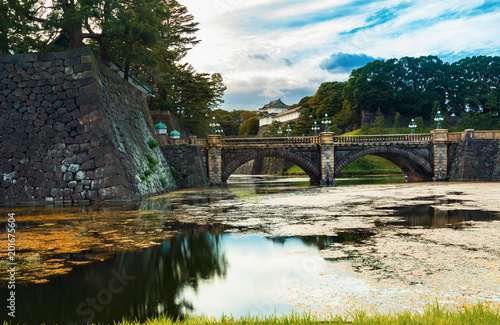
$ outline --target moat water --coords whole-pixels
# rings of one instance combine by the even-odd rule
[[[416,197],[395,206],[360,200],[361,191],[377,192],[391,190],[404,191],[409,189],[402,176],[372,177],[339,180],[336,188],[308,186],[308,179],[298,178],[259,177],[238,176],[230,178],[227,188],[193,189],[171,193],[164,196],[127,204],[98,204],[83,206],[1,206],[0,211],[3,219],[9,213],[16,213],[16,318],[3,317],[16,323],[39,324],[56,324],[112,323],[124,318],[143,320],[164,312],[175,318],[195,315],[220,316],[224,314],[236,316],[282,314],[294,311],[304,312],[311,311],[322,317],[357,306],[348,302],[358,299],[367,299],[376,306],[378,299],[392,300],[411,293],[429,298],[442,292],[427,291],[419,273],[437,274],[447,261],[416,267],[404,259],[379,265],[380,259],[389,258],[376,243],[383,240],[392,241],[396,251],[408,242],[404,237],[415,236],[415,245],[447,245],[430,239],[419,240],[429,233],[446,236],[474,236],[466,234],[467,228],[497,224],[500,216],[493,211],[460,207],[460,192],[446,192],[450,197],[434,193]],[[4,303],[9,295],[6,250],[6,222],[2,226],[2,282],[0,290]],[[474,282],[478,300],[500,302],[500,295],[486,283],[482,289]],[[389,269],[396,264],[413,273],[407,279]],[[314,205],[306,203],[320,197],[333,200],[331,204]],[[337,201],[341,195],[350,195],[349,206]],[[498,259],[486,258],[492,268],[499,266]],[[383,277],[399,282],[384,287]],[[457,293],[458,301],[464,295]],[[422,309],[418,303],[414,310]]]

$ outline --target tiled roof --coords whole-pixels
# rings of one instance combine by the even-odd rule
[[[264,107],[260,108],[260,110],[264,110],[270,108],[276,107],[283,108],[287,108],[291,106],[285,104],[280,100],[282,99],[276,99],[278,100],[270,101],[270,103],[265,105]]]
[[[282,116],[296,112],[301,111],[302,107],[300,107],[302,106],[291,109],[288,110],[277,114],[276,117]]]

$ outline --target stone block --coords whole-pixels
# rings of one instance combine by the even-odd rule
[[[79,65],[81,62],[80,57],[71,57],[64,60],[64,66],[67,67],[73,67]]]
[[[85,124],[99,120],[105,117],[106,116],[104,112],[101,110],[95,110],[90,113],[83,116],[78,119],[79,120],[81,124]]]
[[[64,181],[68,182],[73,180],[73,173],[69,172],[65,172],[67,173],[64,173],[63,178]]]
[[[106,188],[103,188],[99,190],[99,197],[104,200],[117,199],[123,198],[127,193],[127,191],[125,187],[121,185],[117,185],[119,186],[114,186]]]

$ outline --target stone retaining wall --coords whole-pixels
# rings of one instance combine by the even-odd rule
[[[0,202],[8,203],[25,202],[88,202],[114,199],[123,200],[149,196],[172,189],[175,185],[167,163],[159,148],[152,149],[147,145],[155,136],[145,97],[141,92],[99,62],[88,48],[83,48],[64,52],[17,55],[0,55]]]
[[[451,161],[449,172],[450,180],[464,181],[477,180],[500,181],[500,140],[488,139],[480,139],[473,138],[461,140],[456,146],[450,159]]]
[[[204,187],[208,185],[207,171],[208,161],[208,152],[204,147],[196,146],[166,146],[162,148],[163,153],[170,164],[175,170],[174,174],[175,174],[176,185],[181,188]]]

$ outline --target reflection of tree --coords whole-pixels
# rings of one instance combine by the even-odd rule
[[[225,276],[227,262],[221,247],[221,230],[196,227],[186,227],[182,234],[155,247],[151,247],[141,252],[126,253],[106,261],[78,267],[68,274],[61,276],[45,284],[16,288],[17,321],[30,323],[66,323],[70,321],[81,323],[88,321],[93,310],[97,316],[91,321],[110,323],[123,317],[144,320],[158,313],[165,312],[174,317],[181,316],[183,310],[191,311],[192,307],[188,301],[179,301],[179,295],[182,289],[187,286],[196,289],[200,280],[209,279],[215,276]],[[125,281],[126,286],[112,280],[116,276],[116,272],[136,278]],[[108,295],[102,294],[109,291],[110,282],[116,287],[124,287],[119,292]],[[94,299],[98,308],[92,307],[89,298]],[[1,287],[2,296],[6,296],[7,288]],[[99,297],[104,298],[105,304],[99,302]],[[80,315],[76,310],[80,306]]]

